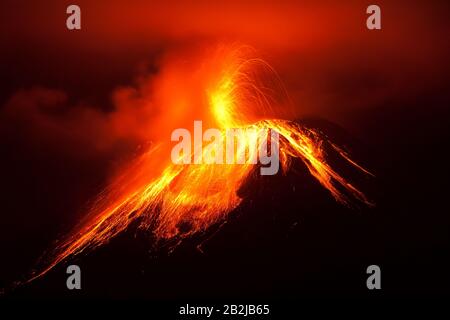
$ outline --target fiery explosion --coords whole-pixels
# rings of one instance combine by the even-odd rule
[[[66,238],[62,239],[51,253],[46,266],[33,274],[29,281],[38,278],[69,257],[100,246],[128,227],[131,222],[139,217],[140,227],[152,232],[158,241],[170,241],[175,244],[185,238],[204,231],[214,224],[224,220],[230,212],[244,200],[238,196],[238,191],[255,166],[254,164],[173,164],[170,159],[170,144],[162,141],[169,141],[169,137],[165,137],[136,159],[116,177],[97,199],[84,220]],[[282,171],[287,172],[292,158],[299,158],[304,162],[312,176],[340,203],[348,205],[354,200],[371,205],[367,197],[329,165],[323,147],[323,142],[327,142],[349,163],[366,174],[371,174],[356,163],[340,148],[331,142],[321,133],[290,121],[274,118],[281,106],[279,97],[288,97],[274,70],[264,60],[249,57],[249,49],[240,47],[220,51],[198,72],[207,74],[204,89],[204,106],[200,111],[208,124],[224,131],[228,128],[236,128],[262,130],[273,130],[279,134],[279,157]],[[255,135],[247,135],[245,143],[240,143],[235,150],[235,156],[252,157],[250,146],[267,142],[257,140]],[[207,150],[193,150],[192,157],[208,157]],[[159,123],[154,126],[171,126],[166,123]]]

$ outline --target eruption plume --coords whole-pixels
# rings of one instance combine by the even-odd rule
[[[59,242],[47,258],[46,266],[35,271],[30,280],[38,278],[66,259],[104,244],[128,227],[132,221],[139,219],[140,227],[152,232],[157,241],[170,241],[175,244],[187,237],[203,232],[213,225],[226,219],[228,214],[244,200],[238,195],[238,191],[254,168],[255,164],[173,164],[170,158],[170,135],[154,144],[121,172],[99,196],[86,216],[73,231]],[[287,173],[292,159],[299,158],[304,162],[310,173],[340,204],[349,205],[354,201],[372,205],[365,195],[329,165],[323,145],[326,141],[350,164],[366,174],[371,174],[351,159],[349,155],[318,131],[303,126],[297,123],[279,118],[288,96],[275,71],[263,60],[251,57],[250,50],[242,47],[219,50],[209,61],[202,62],[202,66],[198,71],[201,82],[203,99],[199,106],[188,106],[201,114],[205,123],[223,131],[234,128],[275,131],[279,134],[279,155],[282,172]],[[236,156],[252,157],[250,146],[268,142],[256,140],[256,135],[246,135],[244,143],[239,143],[235,150]],[[208,157],[207,150],[193,150],[193,157],[198,156]],[[163,126],[171,130],[176,129],[164,119],[165,123],[155,123],[155,127]]]

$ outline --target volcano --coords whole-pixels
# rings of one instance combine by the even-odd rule
[[[276,157],[276,172],[280,166],[284,174],[289,173],[296,160],[301,160],[312,177],[341,205],[352,207],[359,204],[374,206],[373,202],[351,181],[342,174],[350,168],[369,176],[374,175],[356,162],[343,147],[338,145],[323,132],[300,123],[275,117],[279,110],[288,107],[289,96],[274,69],[263,60],[251,56],[252,50],[244,46],[221,47],[201,65],[194,76],[196,86],[189,88],[188,100],[192,103],[194,93],[201,97],[196,107],[209,123],[219,128],[214,130],[215,147],[222,145],[216,140],[225,141],[226,132],[245,132],[253,134],[238,135],[238,141],[227,138],[227,164],[221,159],[217,149],[211,154],[211,144],[202,147],[202,142],[194,144],[193,151],[189,142],[182,152],[176,152],[162,139],[145,150],[120,171],[97,197],[85,215],[69,233],[62,237],[42,260],[43,264],[33,271],[27,282],[32,281],[44,275],[59,264],[77,255],[100,247],[127,229],[135,220],[140,222],[139,227],[154,236],[155,247],[169,246],[173,249],[185,239],[206,233],[212,227],[226,222],[230,213],[241,206],[245,200],[245,189],[252,189],[252,184],[263,184],[251,181],[257,166],[255,152]],[[170,100],[175,107],[168,110],[154,125],[166,130],[179,124],[180,112],[191,117],[178,99]],[[186,133],[187,129],[175,129],[171,136],[173,142],[174,132]],[[201,158],[215,161],[202,164]],[[194,130],[194,138],[201,138]],[[269,152],[268,139],[269,135],[271,148]],[[172,162],[167,160],[170,152]],[[337,169],[331,165],[336,162]]]
[[[360,249],[352,236],[363,242],[368,237],[356,226],[370,215],[371,208],[361,203],[350,208],[337,202],[309,172],[308,168],[302,160],[295,159],[287,175],[281,172],[273,176],[260,176],[256,166],[238,192],[244,200],[238,207],[230,212],[227,220],[215,224],[205,232],[186,239],[176,247],[153,247],[157,240],[139,227],[141,222],[138,218],[122,233],[88,255],[79,255],[57,266],[45,276],[17,289],[12,296],[44,295],[50,297],[74,296],[63,287],[65,274],[64,270],[65,264],[78,263],[86,271],[83,275],[89,285],[89,294],[79,293],[84,297],[97,297],[106,296],[116,298],[183,299],[234,298],[244,298],[250,296],[263,299],[290,298],[302,292],[306,295],[320,294],[323,287],[329,288],[328,281],[339,282],[335,269],[325,270],[332,259],[348,258],[345,267],[352,264],[351,254]],[[365,147],[339,126],[320,119],[310,119],[295,122],[306,125],[334,138],[354,154],[363,163],[367,163],[368,154]],[[341,158],[332,146],[325,146],[333,167],[337,167],[347,174],[349,181],[370,192],[373,188],[374,180]],[[186,222],[180,228],[187,232],[193,227]],[[324,278],[318,278],[318,274],[329,274]]]

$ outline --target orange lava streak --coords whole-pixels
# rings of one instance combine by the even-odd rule
[[[228,213],[237,207],[242,201],[237,192],[255,166],[251,164],[193,164],[181,165],[173,164],[168,156],[168,148],[163,142],[137,159],[99,198],[86,219],[65,239],[61,241],[54,251],[47,266],[33,275],[30,281],[41,276],[69,257],[103,244],[128,227],[131,222],[139,217],[143,228],[150,229],[158,240],[173,240],[177,242],[189,236],[204,231],[212,225],[225,219]],[[305,163],[309,171],[332,195],[336,200],[344,204],[350,204],[353,198],[368,205],[372,205],[362,192],[348,182],[328,164],[322,145],[325,141],[325,137],[315,131],[289,121],[266,118],[266,113],[272,111],[276,106],[276,95],[284,95],[283,88],[274,71],[261,59],[246,59],[240,50],[229,50],[216,82],[205,88],[209,111],[214,123],[222,130],[229,128],[247,128],[276,130],[280,136],[280,155],[281,167],[285,173],[288,169],[291,158],[300,158]],[[254,137],[246,136],[246,140],[235,153],[248,153],[248,147],[257,143]],[[331,143],[341,156],[358,169],[365,173],[369,173],[355,162],[340,148]]]

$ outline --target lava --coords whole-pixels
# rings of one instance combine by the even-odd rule
[[[186,238],[204,231],[214,224],[225,220],[230,212],[239,206],[243,199],[238,196],[238,190],[255,167],[254,163],[215,164],[187,161],[182,164],[174,164],[170,158],[170,135],[154,144],[120,173],[98,197],[87,215],[71,233],[60,241],[46,259],[46,266],[33,272],[29,281],[38,278],[66,259],[104,244],[128,227],[132,221],[139,219],[140,227],[152,233],[157,241],[169,241],[175,245]],[[286,173],[293,158],[299,158],[304,162],[310,173],[340,204],[349,205],[355,201],[371,206],[372,202],[359,190],[338,173],[328,162],[323,144],[328,141],[343,159],[365,174],[371,174],[351,159],[349,155],[318,131],[293,122],[270,116],[280,108],[278,97],[287,95],[275,71],[263,60],[250,57],[247,49],[234,47],[223,51],[208,62],[212,67],[202,90],[206,103],[202,114],[206,116],[209,124],[224,132],[231,128],[236,128],[273,131],[279,134],[279,159],[282,172]],[[266,140],[255,140],[256,135],[245,135],[246,143],[238,144],[234,151],[236,157],[253,157],[250,145],[267,144]],[[207,148],[193,149],[192,157],[211,157]]]

